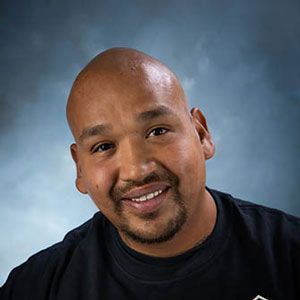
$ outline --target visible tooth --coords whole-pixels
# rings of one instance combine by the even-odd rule
[[[155,197],[154,193],[151,193],[147,195],[146,198],[149,200]]]
[[[156,193],[155,197],[156,196],[162,193],[162,190],[159,190],[154,193]]]
[[[162,193],[162,190],[157,190],[159,191],[156,191],[152,193],[150,193],[146,195],[142,196],[138,198],[132,198],[132,200],[137,202],[141,202],[152,199],[153,198]]]

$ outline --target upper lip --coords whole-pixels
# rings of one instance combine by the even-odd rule
[[[161,190],[163,191],[170,187],[168,184],[161,182],[157,183],[153,183],[145,185],[141,187],[138,187],[134,188],[128,192],[123,195],[122,196],[122,200],[127,199],[138,198],[142,196],[146,195],[150,193],[154,193],[156,191]]]

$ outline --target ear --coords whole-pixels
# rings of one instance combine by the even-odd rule
[[[76,144],[72,144],[70,147],[71,154],[74,161],[76,165],[76,170],[77,174],[75,183],[78,190],[80,192],[84,194],[87,194],[87,191],[83,180],[81,167],[80,164],[78,152],[78,148]]]
[[[207,160],[214,156],[215,150],[215,145],[210,134],[208,129],[206,120],[204,116],[201,111],[197,108],[193,108],[191,111],[191,115],[193,123],[200,139],[200,141],[202,145],[205,158]]]

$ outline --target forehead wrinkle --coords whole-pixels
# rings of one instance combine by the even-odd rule
[[[161,116],[170,115],[174,115],[174,114],[171,110],[171,109],[166,106],[162,105],[161,105],[157,107],[156,108],[139,113],[136,116],[136,120],[140,122],[143,122],[148,121]]]

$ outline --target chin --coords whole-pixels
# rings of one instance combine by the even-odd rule
[[[187,220],[187,214],[185,209],[181,209],[175,218],[170,220],[164,224],[151,224],[151,220],[152,222],[156,215],[152,213],[146,216],[145,222],[141,226],[141,224],[134,226],[129,226],[128,224],[124,224],[119,227],[120,231],[128,238],[133,241],[143,244],[159,244],[170,240],[180,231]]]

